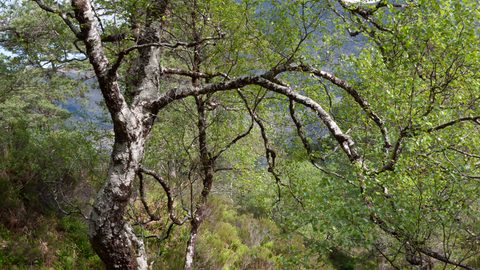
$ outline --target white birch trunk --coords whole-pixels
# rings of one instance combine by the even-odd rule
[[[114,148],[106,181],[96,198],[90,220],[88,235],[94,249],[107,266],[107,269],[148,269],[146,252],[142,240],[137,238],[133,229],[126,221],[124,217],[133,188],[133,184],[138,167],[142,159],[145,139],[140,139],[130,143],[115,142]]]

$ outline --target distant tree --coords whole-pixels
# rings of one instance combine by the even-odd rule
[[[198,229],[205,216],[207,200],[211,192],[222,154],[250,133],[255,125],[265,150],[266,166],[278,187],[279,195],[285,192],[306,209],[308,198],[285,179],[280,170],[281,157],[274,142],[279,131],[267,121],[288,113],[278,124],[292,120],[306,158],[322,173],[335,179],[332,192],[338,192],[341,186],[354,187],[356,191],[346,198],[358,203],[358,211],[351,212],[350,218],[363,220],[402,244],[412,262],[422,264],[427,257],[468,269],[474,269],[452,250],[461,252],[457,247],[440,249],[424,235],[432,224],[451,230],[461,227],[464,237],[477,237],[471,220],[476,220],[476,186],[471,182],[478,178],[477,132],[480,116],[478,109],[478,34],[476,27],[479,15],[474,4],[467,1],[380,1],[373,5],[348,3],[341,1],[173,1],[163,0],[141,1],[106,1],[72,0],[71,7],[60,1],[31,0],[53,20],[62,19],[63,23],[38,29],[57,29],[47,48],[55,48],[55,42],[62,41],[67,53],[53,59],[52,63],[87,58],[96,77],[114,126],[115,140],[105,184],[96,197],[89,223],[89,239],[94,249],[109,269],[145,269],[149,267],[145,243],[125,218],[137,175],[141,183],[144,174],[154,177],[165,191],[170,221],[178,225],[190,221],[190,235],[187,245],[184,269],[192,269]],[[173,155],[170,164],[177,164],[183,173],[201,184],[201,194],[190,195],[190,205],[183,205],[183,217],[179,215],[168,174],[161,174],[142,165],[148,138],[156,122],[175,123],[166,109],[180,104],[197,125],[185,127],[185,137],[192,145],[186,145],[189,162],[183,162],[179,154]],[[338,48],[347,37],[330,26],[334,25],[354,36],[362,35],[367,44],[358,57],[341,58]],[[304,121],[327,131],[332,147],[311,147],[311,129],[305,128]],[[7,41],[17,36],[18,28],[6,21],[3,32]],[[37,58],[42,52],[34,51],[24,59]],[[158,219],[143,203],[152,221]],[[321,69],[327,65],[335,72],[329,73]],[[226,134],[220,132],[233,127],[234,132]],[[331,148],[335,153],[316,152]],[[27,44],[24,37],[18,44]]]

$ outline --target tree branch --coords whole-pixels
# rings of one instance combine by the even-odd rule
[[[69,17],[74,18],[74,15],[70,13],[65,13],[59,10],[55,9],[52,8],[44,4],[42,0],[31,0],[37,3],[40,8],[48,12],[58,14],[64,21],[78,39],[82,39],[83,40],[85,36],[84,36],[82,32],[76,28],[74,24],[67,18]]]
[[[179,220],[176,216],[174,212],[174,207],[173,205],[174,201],[170,188],[164,179],[159,175],[155,172],[151,170],[148,170],[142,167],[138,168],[138,173],[145,173],[153,177],[154,177],[164,190],[167,196],[167,205],[169,212],[170,219],[177,225],[181,225],[189,218],[191,218],[191,213],[187,213],[187,214],[183,220]]]
[[[104,42],[116,42],[121,41],[129,37],[134,38],[132,39],[137,40],[139,36],[139,35],[134,33],[124,32],[125,33],[113,34],[101,37],[101,41]]]
[[[337,124],[325,110],[315,101],[294,91],[288,86],[284,86],[276,84],[265,78],[265,74],[268,75],[275,72],[271,71],[259,76],[252,75],[233,78],[224,82],[216,82],[198,86],[188,85],[180,85],[168,91],[152,103],[158,109],[162,108],[175,100],[181,99],[185,97],[222,91],[238,89],[250,85],[258,85],[266,89],[283,95],[292,99],[296,102],[301,104],[311,109],[316,113],[345,152],[351,162],[359,161],[361,157],[354,148],[354,143],[351,137],[343,133]]]
[[[161,66],[161,71],[166,74],[172,74],[185,76],[190,77],[195,77],[200,78],[211,79],[219,76],[223,77],[227,79],[230,79],[228,75],[227,74],[222,72],[210,73],[205,73],[192,71],[180,69],[178,68],[172,68]]]
[[[147,213],[150,216],[150,220],[155,221],[161,220],[160,219],[160,217],[152,214],[148,205],[146,201],[145,202],[144,185],[143,177],[142,173],[138,173],[139,178],[139,182],[140,198],[143,205]]]
[[[427,132],[431,132],[440,130],[450,126],[454,125],[458,123],[467,121],[471,121],[477,124],[478,125],[480,125],[479,118],[480,120],[480,116],[476,116],[474,117],[465,117],[459,118],[431,128],[426,129]]]
[[[275,165],[276,153],[272,147],[270,146],[268,138],[266,134],[265,128],[263,124],[254,111],[250,107],[246,98],[239,90],[237,92],[243,100],[246,107],[250,114],[252,118],[257,124],[260,128],[262,137],[264,144],[266,155],[267,162],[269,166],[268,171],[273,175],[275,179],[277,184],[287,188],[294,199],[301,205],[304,210],[305,208],[303,202],[294,194],[290,186],[284,183],[281,179],[279,174],[275,172]],[[280,189],[279,187],[279,200],[280,198]]]
[[[361,4],[354,5],[345,3],[343,0],[338,0],[338,3],[346,10],[347,10],[352,13],[355,14],[359,15],[367,21],[374,25],[378,30],[386,32],[393,34],[393,31],[382,26],[373,20],[371,16],[377,11],[381,8],[387,6],[386,1],[379,1],[374,7],[370,7],[365,5],[359,5]],[[401,7],[399,6],[397,5],[397,7]]]
[[[419,247],[420,244],[416,244],[414,248],[418,251],[432,258],[436,259],[445,263],[451,264],[468,270],[478,270],[478,269],[468,265],[452,260],[447,257],[440,254],[424,247]],[[409,239],[408,235],[400,231],[389,228],[385,221],[378,217],[375,213],[371,212],[370,215],[371,220],[377,225],[385,232],[393,236],[398,240],[402,242]],[[373,206],[373,202],[366,197],[367,203]]]
[[[418,248],[418,251],[428,256],[443,262],[446,263],[454,265],[464,269],[471,270],[478,270],[478,269],[468,265],[449,259],[449,258],[438,253],[425,248]]]
[[[480,158],[480,156],[478,155],[471,154],[467,152],[463,151],[459,149],[453,148],[455,147],[448,147],[448,149],[449,149],[462,154],[469,157],[476,158]]]
[[[94,14],[89,0],[72,0],[72,5],[74,6],[75,16],[81,27],[81,38],[85,45],[88,57],[97,77],[105,101],[114,123],[116,139],[124,140],[128,134],[128,129],[133,128],[138,126],[138,119],[134,117],[132,112],[128,107],[126,102],[119,88],[117,78],[116,69],[112,69],[108,59],[103,48],[99,31],[94,19]]]
[[[213,158],[215,160],[224,152],[230,148],[232,146],[238,141],[248,135],[251,131],[254,125],[254,122],[253,119],[249,127],[244,133],[240,134],[237,136],[231,141],[230,141],[228,145],[227,145],[218,152]]]
[[[225,34],[221,34],[220,36],[216,37],[206,37],[198,41],[194,42],[188,42],[190,43],[184,42],[178,42],[174,44],[168,43],[158,43],[155,45],[154,46],[166,47],[169,48],[174,49],[181,46],[187,48],[196,47],[194,46],[200,45],[210,40],[219,40],[224,38],[225,36]]]
[[[135,50],[150,47],[164,47],[173,49],[181,46],[186,47],[193,47],[203,43],[206,41],[214,39],[219,39],[222,37],[208,37],[196,42],[187,43],[185,42],[177,42],[176,44],[164,43],[147,43],[133,46],[122,51],[118,53],[118,57],[116,61],[113,66],[112,71],[116,71],[120,65],[122,60],[124,56]],[[124,38],[128,36],[127,32],[122,34],[112,35],[101,39],[102,41],[106,41],[111,42],[118,38]],[[195,75],[186,75],[192,77]]]
[[[314,167],[323,172],[327,174],[332,175],[341,179],[345,181],[355,187],[359,187],[355,183],[349,180],[343,176],[339,174],[332,172],[328,171],[317,164],[314,159],[319,159],[324,161],[335,152],[338,147],[337,145],[333,152],[328,154],[323,157],[319,157],[315,155],[312,151],[311,147],[302,129],[303,127],[300,121],[295,117],[294,103],[291,98],[289,104],[289,109],[291,117],[296,127],[298,136],[299,136],[307,152],[310,161]]]
[[[329,81],[335,85],[345,90],[360,106],[368,116],[368,117],[374,121],[380,130],[382,134],[384,141],[385,145],[384,146],[386,149],[391,147],[391,144],[389,136],[383,120],[372,110],[369,103],[360,95],[359,91],[352,87],[345,81],[327,72],[315,69],[303,64],[298,66],[301,70],[305,72],[309,72],[317,76],[325,79]],[[292,68],[296,68],[293,65]]]

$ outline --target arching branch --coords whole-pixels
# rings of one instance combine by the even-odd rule
[[[167,195],[167,205],[169,212],[170,219],[172,220],[174,224],[179,225],[180,225],[184,224],[186,220],[191,218],[191,213],[187,213],[183,219],[183,220],[178,219],[174,211],[174,200],[169,186],[163,177],[162,177],[155,172],[151,170],[146,169],[142,167],[141,166],[138,170],[138,174],[145,173],[151,176],[161,185],[164,190],[166,195]]]
[[[257,85],[269,90],[283,95],[311,109],[316,113],[345,152],[351,162],[359,161],[361,157],[357,152],[355,148],[353,139],[349,136],[343,133],[335,121],[331,117],[322,107],[322,106],[310,98],[293,91],[290,87],[276,84],[267,79],[279,70],[277,68],[262,75],[255,75],[233,78],[224,82],[216,82],[198,86],[188,85],[181,85],[169,90],[152,103],[159,110],[175,100],[182,99],[188,96],[192,96],[197,95],[237,89],[250,85]]]

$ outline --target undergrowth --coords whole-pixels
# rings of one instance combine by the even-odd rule
[[[77,218],[68,216],[59,218],[54,215],[37,217],[37,226],[28,227],[26,226],[20,229],[9,230],[4,225],[0,223],[0,269],[99,269],[104,268],[99,258],[91,248],[86,235],[86,228],[84,223]]]

